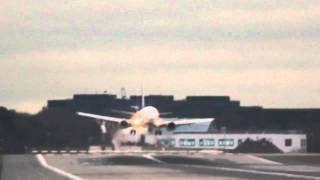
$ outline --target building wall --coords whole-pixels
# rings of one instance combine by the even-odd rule
[[[253,140],[257,140],[265,138],[267,140],[271,142],[284,152],[297,152],[306,151],[306,147],[301,143],[302,141],[306,142],[306,134],[175,134],[171,137],[175,142],[175,147],[182,148],[197,148],[230,149],[234,149],[242,142],[249,138]],[[207,140],[209,139],[214,140],[214,145],[208,141],[206,143],[207,145],[200,146],[200,139]],[[291,145],[285,145],[285,140],[291,140]],[[195,140],[193,145],[192,140]],[[187,142],[184,144],[183,142]],[[188,141],[185,140],[190,140]]]

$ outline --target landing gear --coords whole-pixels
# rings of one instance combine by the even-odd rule
[[[136,130],[132,129],[130,132],[130,135],[136,135]]]
[[[153,128],[149,126],[148,131],[150,133],[154,132],[153,131]]]
[[[160,130],[156,130],[155,133],[156,137],[157,135],[161,136],[162,135],[162,131]]]
[[[142,147],[143,146],[145,145],[146,136],[142,134],[140,137],[140,141]]]

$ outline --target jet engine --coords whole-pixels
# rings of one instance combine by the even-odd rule
[[[170,131],[171,131],[175,130],[176,126],[174,122],[170,122],[167,126],[167,130]]]
[[[128,122],[124,120],[125,121],[121,121],[120,124],[121,128],[127,128],[129,126]]]

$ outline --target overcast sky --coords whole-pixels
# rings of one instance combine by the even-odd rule
[[[241,100],[241,105],[261,105],[265,107],[320,107],[320,0],[229,0],[209,0],[205,1],[195,0],[174,1],[174,0],[140,1],[62,0],[14,0],[8,1],[0,0],[0,105],[16,109],[20,111],[35,112],[46,105],[46,99],[71,98],[74,93],[91,93],[107,91],[118,95],[121,87],[125,87],[128,94],[138,94],[142,83],[147,94],[172,94],[179,98],[189,95],[229,95],[234,99]]]

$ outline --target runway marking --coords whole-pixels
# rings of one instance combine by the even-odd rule
[[[244,169],[236,168],[218,167],[214,167],[202,166],[200,167],[204,167],[212,169],[220,170],[224,171],[237,172],[248,173],[255,174],[268,175],[279,176],[291,178],[308,179],[316,180],[320,180],[320,177],[314,176],[303,175],[293,174],[286,173],[280,172],[273,172],[257,170]],[[185,166],[190,166],[188,165],[182,165]]]
[[[84,180],[83,178],[79,177],[62,170],[50,165],[48,165],[45,159],[41,154],[37,154],[36,157],[41,166],[43,166],[45,168],[67,178],[74,180]]]
[[[248,157],[252,159],[260,161],[268,164],[277,165],[282,165],[284,164],[274,161],[273,161],[259,157],[252,155],[245,155]]]
[[[231,168],[217,167],[217,169],[228,171],[245,172],[249,173],[258,174],[271,175],[282,176],[292,178],[310,179],[313,179],[320,180],[320,177],[313,176],[301,175],[291,174],[287,173],[275,172],[270,172],[255,170],[239,169],[235,168]]]
[[[145,154],[141,156],[143,156],[143,157],[156,162],[159,163],[164,164],[166,163],[154,157],[150,154]]]

